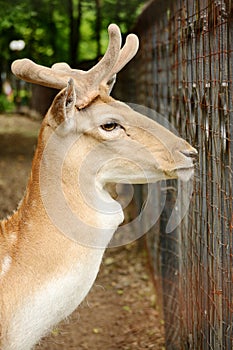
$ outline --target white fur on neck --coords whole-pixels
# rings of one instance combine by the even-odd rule
[[[81,262],[76,261],[67,273],[53,278],[42,285],[35,294],[31,295],[24,301],[19,310],[15,310],[15,314],[11,320],[11,326],[5,342],[2,345],[2,350],[27,350],[32,349],[33,345],[37,343],[41,337],[45,335],[55,325],[63,319],[70,315],[84,299],[91,287],[97,275],[104,251],[96,248],[94,253],[92,250],[88,259]]]
[[[0,277],[5,275],[10,268],[12,261],[12,260],[11,256],[7,255],[3,258],[1,269],[0,272]]]

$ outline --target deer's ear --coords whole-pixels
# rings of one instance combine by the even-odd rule
[[[75,104],[76,106],[76,93],[75,91],[73,79],[70,79],[68,83],[66,88],[61,91],[55,98],[51,107],[50,112],[51,117],[50,121],[50,125],[54,127],[55,128],[59,126],[60,126],[65,128],[72,124],[73,125],[74,116],[76,109]]]

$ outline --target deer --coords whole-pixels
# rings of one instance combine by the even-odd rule
[[[118,101],[110,96],[117,74],[135,55],[138,50],[139,40],[135,34],[128,35],[122,47],[120,28],[115,23],[108,26],[109,41],[108,47],[102,59],[87,72],[72,68],[66,63],[55,63],[51,68],[39,65],[28,59],[18,59],[12,63],[12,72],[19,78],[28,82],[57,89],[58,92],[42,122],[32,163],[31,173],[24,196],[13,214],[0,222],[0,349],[5,350],[30,350],[57,324],[72,313],[85,298],[96,279],[104,253],[118,227],[124,219],[122,207],[112,193],[110,185],[125,182],[135,184],[152,183],[164,179],[172,179],[179,178],[184,181],[189,181],[195,171],[193,159],[198,153],[190,144],[155,121],[136,111],[124,102]]]

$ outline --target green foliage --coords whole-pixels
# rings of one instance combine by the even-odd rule
[[[13,102],[8,100],[5,94],[0,94],[0,112],[12,112],[14,110],[15,106]]]
[[[0,14],[1,18],[0,27],[0,70],[9,69],[10,63],[15,59],[23,57],[28,57],[41,64],[49,66],[55,62],[62,61],[77,63],[84,60],[93,60],[97,58],[99,48],[102,54],[105,52],[108,39],[106,29],[110,22],[117,23],[121,28],[122,32],[125,33],[130,30],[141,8],[145,1],[135,0],[32,0],[0,0]],[[12,52],[9,48],[9,43],[13,40],[17,40],[21,39],[25,41],[25,48],[20,52]],[[76,31],[71,39],[71,26],[75,24]],[[72,45],[78,46],[73,51],[74,58],[71,57],[72,49]]]
[[[105,27],[112,22],[117,23],[120,27],[123,34],[127,33],[131,29],[135,22],[137,17],[138,16],[145,1],[133,0],[104,0],[102,6],[102,10],[103,24]]]

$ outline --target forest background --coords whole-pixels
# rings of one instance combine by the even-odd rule
[[[50,66],[56,62],[64,61],[70,64],[72,68],[78,67],[81,61],[97,61],[104,53],[106,49],[108,41],[107,26],[111,23],[116,23],[120,26],[123,36],[130,30],[135,22],[138,15],[141,11],[145,1],[135,0],[35,0],[0,0],[0,77],[1,75],[0,89],[6,74],[9,70],[10,64],[14,59],[25,57],[29,58],[42,65]],[[24,49],[11,49],[9,45],[13,41],[22,40],[25,44]]]

